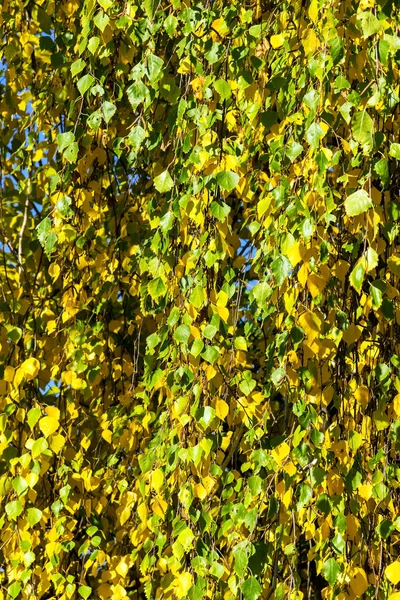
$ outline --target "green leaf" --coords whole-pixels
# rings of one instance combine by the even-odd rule
[[[244,600],[257,600],[261,594],[262,589],[260,585],[255,577],[251,577],[242,584],[241,588],[243,595]]]
[[[46,240],[44,248],[47,255],[48,256],[50,255],[57,241],[57,234],[53,231],[51,231],[48,236]]]
[[[212,340],[218,330],[217,329],[214,325],[210,324],[208,324],[204,329],[202,333],[203,333],[203,337],[204,337],[207,339]]]
[[[64,149],[76,140],[75,139],[74,132],[70,131],[69,132],[58,134],[57,138],[58,148],[61,153]]]
[[[285,256],[281,255],[274,260],[271,265],[271,269],[275,279],[278,286],[282,285],[285,280],[291,272],[293,268],[289,260]]]
[[[220,80],[215,81],[214,86],[215,89],[218,93],[223,101],[227,99],[231,96],[231,88],[229,84],[226,80],[222,79],[218,79]]]
[[[163,63],[163,59],[160,58],[153,54],[147,55],[147,68],[149,80],[152,83],[157,82],[161,78],[162,74]]]
[[[220,221],[224,221],[229,214],[231,210],[231,209],[226,203],[222,202],[213,201],[210,206],[210,211],[214,217],[218,219]]]
[[[28,486],[28,484],[24,478],[20,476],[18,476],[13,479],[12,484],[18,496],[20,496],[27,490]]]
[[[171,190],[174,184],[173,180],[170,175],[168,171],[169,170],[165,170],[156,177],[154,179],[154,185],[157,191],[161,193],[165,193]]]
[[[398,160],[400,160],[400,144],[398,143],[392,143],[390,147],[389,153],[390,155],[391,156]]]
[[[247,550],[248,542],[244,541],[236,545],[233,551],[234,561],[234,568],[235,572],[239,577],[243,577],[243,576],[248,564],[248,559]]]
[[[48,444],[45,438],[43,437],[39,437],[33,444],[31,450],[32,458],[35,459],[48,449]]]
[[[100,110],[97,110],[92,113],[87,120],[87,123],[90,127],[92,130],[97,131],[101,124],[102,118],[102,114]]]
[[[203,350],[204,346],[204,342],[200,339],[196,338],[192,343],[190,349],[190,354],[195,357],[197,357]]]
[[[29,508],[27,511],[27,520],[28,522],[32,527],[36,525],[41,520],[42,516],[42,511],[37,508]]]
[[[210,569],[210,574],[218,579],[220,579],[223,577],[225,570],[222,564],[216,561],[214,561],[211,566]]]
[[[22,329],[18,327],[6,324],[5,326],[7,331],[7,338],[16,344],[21,339],[22,333]]]
[[[342,38],[338,35],[334,36],[328,43],[330,50],[334,66],[342,60],[344,56],[344,47]]]
[[[78,155],[79,147],[77,142],[74,142],[67,147],[63,154],[63,155],[69,163],[77,162],[76,161]]]
[[[126,90],[129,101],[133,109],[136,109],[146,98],[148,94],[149,90],[142,81],[139,81],[134,83]]]
[[[130,133],[128,137],[129,140],[132,145],[132,149],[135,151],[138,151],[143,141],[146,137],[146,131],[139,125],[135,127],[134,127]]]
[[[41,416],[41,410],[38,408],[31,408],[27,414],[27,418],[28,424],[32,431]]]
[[[300,144],[294,141],[293,140],[291,144],[288,148],[285,153],[288,158],[289,158],[291,162],[294,162],[299,155],[303,152],[303,146]]]
[[[232,191],[236,187],[238,183],[240,178],[238,174],[234,172],[230,171],[222,171],[216,174],[216,179],[221,188],[227,191]]]
[[[13,520],[16,520],[23,510],[23,506],[20,500],[16,500],[8,503],[5,507],[5,511],[8,517]]]
[[[15,599],[20,593],[22,589],[21,583],[19,581],[15,581],[8,587],[7,591],[10,597],[10,598]]]
[[[204,291],[203,292],[203,287],[199,285],[194,288],[189,297],[189,301],[196,309],[200,309],[202,306],[205,300]]]
[[[80,596],[86,600],[90,596],[92,592],[92,588],[88,586],[82,585],[78,588],[78,592]]]
[[[88,45],[88,50],[92,53],[90,54],[95,54],[100,42],[100,38],[98,36],[94,36],[89,40]]]
[[[249,477],[248,482],[249,488],[251,492],[252,496],[258,496],[262,490],[263,488],[263,482],[262,478],[256,475]]]
[[[164,28],[170,38],[172,38],[176,29],[178,22],[177,18],[172,14],[171,14],[165,19],[164,24]]]
[[[178,326],[174,333],[174,339],[178,342],[183,343],[187,343],[190,337],[191,331],[190,333],[190,328],[189,326],[185,324],[180,324],[182,325]]]
[[[363,34],[364,40],[371,36],[379,32],[382,28],[382,23],[377,19],[373,13],[366,11],[357,14],[357,25],[360,30]]]
[[[309,127],[306,132],[305,136],[307,141],[312,148],[316,149],[319,147],[319,143],[320,139],[324,136],[324,132],[319,124],[314,122]]]
[[[375,173],[380,177],[382,182],[385,187],[388,185],[390,178],[388,162],[385,157],[376,162],[374,166]]]
[[[252,295],[257,304],[261,308],[266,308],[266,303],[274,291],[266,281],[261,281],[260,283],[256,284],[252,290]]]
[[[323,576],[329,584],[331,587],[336,583],[338,575],[340,571],[340,567],[336,560],[330,557],[323,565],[321,571]]]
[[[80,58],[81,59],[77,59],[71,66],[71,73],[73,77],[80,73],[84,68],[85,68],[86,64],[84,60]]]
[[[64,217],[69,217],[73,214],[71,209],[70,206],[72,201],[70,197],[65,195],[59,200],[58,200],[55,206],[56,210]]]
[[[372,493],[373,497],[379,501],[380,501],[384,500],[387,496],[389,492],[388,488],[385,484],[381,483],[377,483],[373,488]]]
[[[199,408],[196,412],[195,417],[196,419],[203,429],[205,429],[210,426],[215,417],[215,409],[209,406],[204,406],[206,407]]]
[[[161,230],[164,234],[166,234],[172,229],[175,219],[175,217],[172,211],[168,211],[162,218],[159,225]]]
[[[116,107],[113,103],[106,101],[102,104],[101,110],[103,115],[104,121],[108,124],[111,119],[115,113],[116,111]]]
[[[374,283],[370,283],[370,292],[372,299],[372,304],[375,309],[377,309],[381,306],[382,302],[383,296],[382,290],[373,282]]]
[[[352,133],[354,138],[361,146],[366,154],[371,153],[374,145],[374,124],[372,119],[365,109],[363,111],[354,114],[352,120]]]
[[[251,377],[251,372],[247,371],[246,370],[245,375],[245,376],[242,380],[239,385],[239,388],[241,391],[245,396],[249,396],[251,393],[255,388],[257,384],[255,380]]]
[[[91,74],[86,74],[78,80],[77,85],[79,91],[81,95],[84,95],[90,88],[93,84],[94,82],[94,78]]]
[[[363,283],[365,274],[365,265],[362,260],[357,262],[356,266],[355,266],[350,275],[349,278],[350,283],[357,292],[361,293]]]
[[[149,282],[148,287],[148,292],[153,299],[156,299],[161,296],[165,295],[166,291],[166,289],[165,285],[163,281],[160,277],[158,277]]]
[[[300,491],[299,500],[297,504],[297,509],[299,509],[308,504],[311,499],[313,495],[313,493],[312,488],[308,486],[308,485],[304,483],[300,485]]]
[[[95,16],[93,20],[95,24],[100,30],[103,33],[106,27],[110,20],[107,14],[100,10]]]
[[[215,362],[218,358],[220,353],[219,349],[215,346],[213,346],[207,345],[205,351],[201,353],[201,357],[206,361],[211,364],[214,364]]]
[[[143,0],[142,6],[144,10],[147,17],[151,20],[153,19],[158,3],[158,0]]]
[[[349,216],[356,216],[361,214],[365,212],[373,206],[372,200],[368,194],[365,190],[358,190],[346,198],[344,205],[345,205],[346,214]]]

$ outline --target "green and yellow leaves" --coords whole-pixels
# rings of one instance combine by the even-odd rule
[[[399,520],[396,515],[397,455],[400,436],[400,348],[395,330],[400,324],[398,281],[400,275],[397,176],[400,147],[396,110],[398,102],[399,17],[392,2],[331,3],[314,0],[308,3],[282,1],[277,12],[249,3],[114,2],[109,0],[70,1],[50,10],[47,2],[36,3],[23,20],[14,1],[3,11],[5,60],[2,67],[2,153],[0,353],[0,494],[3,504],[3,567],[8,580],[1,592],[8,597],[125,598],[133,592],[140,598],[255,600],[266,598],[298,600],[313,586],[304,564],[325,581],[323,595],[396,597]]]

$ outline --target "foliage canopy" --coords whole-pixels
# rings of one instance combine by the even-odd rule
[[[399,10],[396,0],[231,1],[227,0],[3,0],[1,12],[0,273],[0,599],[234,599],[371,598],[398,600],[400,579],[399,452],[400,436],[399,65],[400,61]]]

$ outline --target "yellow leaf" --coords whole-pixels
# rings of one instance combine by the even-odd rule
[[[235,338],[234,345],[236,349],[246,351],[247,349],[247,343],[245,338],[241,336],[239,336]]]
[[[322,292],[326,285],[326,283],[323,278],[314,273],[309,276],[309,277],[307,281],[308,287],[313,298],[317,296]]]
[[[219,417],[223,421],[228,414],[229,412],[229,407],[227,403],[223,400],[221,399],[217,399],[215,408],[217,417]]]
[[[200,500],[204,500],[207,496],[207,491],[204,486],[200,483],[201,484],[195,484],[193,489],[194,493],[194,496],[200,499]]]
[[[400,416],[400,394],[398,394],[394,397],[393,402],[393,409],[397,416]]]
[[[184,572],[177,576],[177,584],[175,587],[175,593],[178,599],[187,596],[189,590],[193,583],[193,578],[192,574],[188,572]]]
[[[397,560],[392,563],[386,567],[385,571],[385,575],[388,580],[395,585],[397,585],[400,581],[400,561],[398,560]]]
[[[225,291],[221,290],[220,290],[217,297],[217,303],[216,301],[217,306],[221,307],[225,307],[229,299],[229,297],[227,293]]]
[[[222,17],[213,21],[212,25],[212,29],[214,29],[221,37],[222,39],[229,31],[229,29],[226,23]]]
[[[34,379],[37,375],[39,371],[40,367],[39,361],[35,358],[31,357],[23,362],[19,369],[23,376],[27,381]]]
[[[57,431],[57,430],[59,426],[59,422],[56,418],[49,416],[48,416],[41,418],[39,421],[39,427],[43,434],[46,438],[50,436]]]
[[[7,366],[4,371],[4,380],[10,383],[12,383],[14,376],[15,371],[13,367],[11,366]]]
[[[168,505],[166,501],[159,497],[158,497],[153,501],[152,506],[152,508],[153,512],[159,516],[160,516],[160,518],[164,519],[166,510]]]
[[[284,459],[289,455],[290,451],[290,449],[289,445],[285,442],[283,442],[283,443],[276,447],[271,453],[274,459],[278,464],[279,465],[281,465]]]
[[[229,315],[229,309],[223,306],[219,305],[212,305],[212,306],[214,313],[217,313],[225,323],[228,321]]]
[[[389,600],[400,600],[400,592],[395,592],[395,593],[390,595],[388,599]]]
[[[357,326],[353,324],[350,324],[347,330],[343,332],[343,339],[347,344],[351,344],[357,341],[360,337],[362,332],[360,327]]]
[[[369,272],[373,270],[373,269],[377,267],[379,258],[377,253],[373,248],[369,247],[366,253],[366,271]]]
[[[50,416],[55,418],[55,419],[59,421],[60,419],[60,411],[57,407],[53,406],[47,406],[46,409],[47,416]]]
[[[369,400],[369,391],[367,387],[365,386],[359,386],[354,393],[354,398],[355,396],[356,401],[360,403],[363,409],[367,407]]]
[[[299,316],[299,321],[300,325],[303,329],[307,337],[310,342],[314,340],[318,336],[320,332],[322,327],[322,323],[318,316],[314,313],[308,311]]]
[[[56,454],[58,454],[65,444],[65,439],[61,434],[58,434],[51,436],[50,443],[50,447],[52,451]]]
[[[396,275],[400,277],[400,256],[396,255],[393,255],[388,259],[387,264],[390,270]]]
[[[373,486],[369,484],[361,484],[357,490],[357,492],[360,496],[362,498],[366,501],[372,496],[372,492]]]
[[[104,440],[111,444],[112,440],[112,431],[111,431],[107,429],[105,430],[103,430],[101,435]]]
[[[318,19],[318,0],[312,0],[309,7],[308,13],[310,20],[314,23],[316,23]]]
[[[48,271],[54,282],[57,279],[60,274],[60,266],[56,263],[52,263],[49,267]]]
[[[164,476],[162,471],[158,467],[152,474],[151,479],[151,483],[154,490],[158,493],[162,486],[164,482]]]
[[[320,43],[318,38],[313,29],[305,29],[303,35],[303,41],[302,41],[304,49],[306,55],[312,54],[314,52],[320,47]]]
[[[127,558],[125,557],[120,560],[120,561],[115,569],[118,574],[122,577],[125,578],[128,572],[129,568],[129,562],[127,562]],[[129,561],[129,556],[128,559]]]
[[[130,508],[126,507],[124,507],[120,513],[119,516],[119,518],[121,526],[123,526],[128,519],[130,518],[131,512]]]
[[[349,539],[354,540],[359,530],[360,525],[359,521],[354,515],[350,514],[349,513],[346,517],[346,522],[347,532]]]
[[[295,267],[303,258],[306,252],[304,245],[300,242],[295,242],[286,250],[285,254],[289,260],[292,266]]]
[[[351,574],[350,587],[353,592],[356,596],[362,596],[369,586],[367,578],[365,571],[361,568],[353,568]]]
[[[285,39],[283,35],[279,34],[277,35],[272,35],[270,39],[270,41],[272,48],[276,49],[282,47],[284,43]]]

